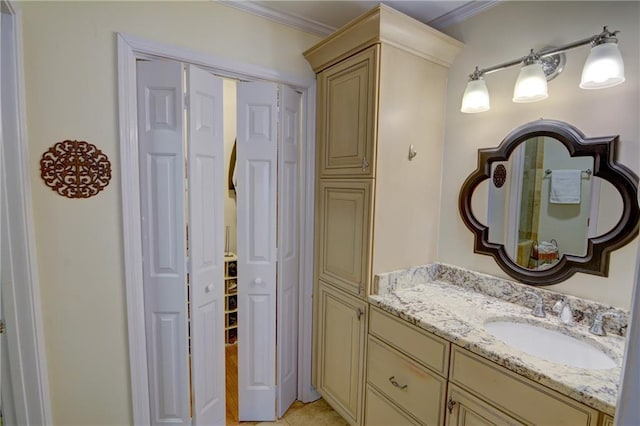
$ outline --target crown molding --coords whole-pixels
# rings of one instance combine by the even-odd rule
[[[296,14],[275,10],[265,5],[266,2],[258,1],[219,0],[217,2],[270,20],[316,35],[324,37],[334,32],[336,28]]]
[[[308,18],[293,13],[276,10],[268,6],[268,2],[263,0],[213,0],[219,3],[298,29],[302,31],[323,37],[330,35],[338,29],[336,28]],[[488,0],[484,1],[471,1],[443,15],[428,22],[427,25],[439,30],[461,22],[490,8],[497,5],[501,0]]]
[[[443,15],[428,22],[427,25],[435,28],[441,30],[455,24],[457,24],[497,5],[502,0],[488,0],[486,1],[471,1]]]

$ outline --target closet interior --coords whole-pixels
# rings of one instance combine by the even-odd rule
[[[226,386],[226,413],[228,425],[238,422],[238,355],[237,351],[238,333],[238,278],[237,237],[237,206],[236,189],[237,183],[235,171],[236,159],[237,97],[236,81],[231,79],[223,79],[224,135],[225,192],[224,203],[225,244],[224,249],[224,322]]]

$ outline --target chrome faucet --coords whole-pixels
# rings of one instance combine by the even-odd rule
[[[542,296],[532,291],[527,291],[523,294],[534,296],[536,299],[535,305],[532,309],[532,315],[543,318],[546,316],[544,309],[544,305]]]
[[[574,323],[573,317],[573,313],[568,301],[565,299],[559,299],[555,304],[553,308],[554,312],[558,313],[560,322],[566,325],[573,325]]]
[[[606,332],[604,328],[604,317],[612,317],[617,318],[621,315],[614,311],[606,311],[608,312],[597,313],[589,330],[590,333],[600,336],[605,336]]]

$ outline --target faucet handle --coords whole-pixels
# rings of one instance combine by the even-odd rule
[[[605,336],[606,332],[604,328],[604,318],[607,317],[619,318],[620,314],[614,311],[607,311],[605,312],[600,312],[595,315],[593,322],[589,330],[591,333],[600,336]]]
[[[536,301],[534,306],[532,310],[532,315],[543,318],[546,316],[544,309],[544,305],[542,296],[532,291],[525,291],[524,295],[530,295],[535,297]]]
[[[555,302],[553,307],[553,311],[558,314],[560,322],[566,325],[574,325],[573,313],[570,305],[568,299],[562,298]]]

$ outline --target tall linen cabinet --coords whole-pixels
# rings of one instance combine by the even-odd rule
[[[374,291],[372,278],[375,274],[435,261],[440,209],[441,168],[447,70],[463,44],[385,5],[380,5],[350,23],[304,53],[305,57],[317,74],[317,97],[314,325],[313,383],[323,398],[351,424],[363,424],[366,341],[368,314],[367,296]]]

